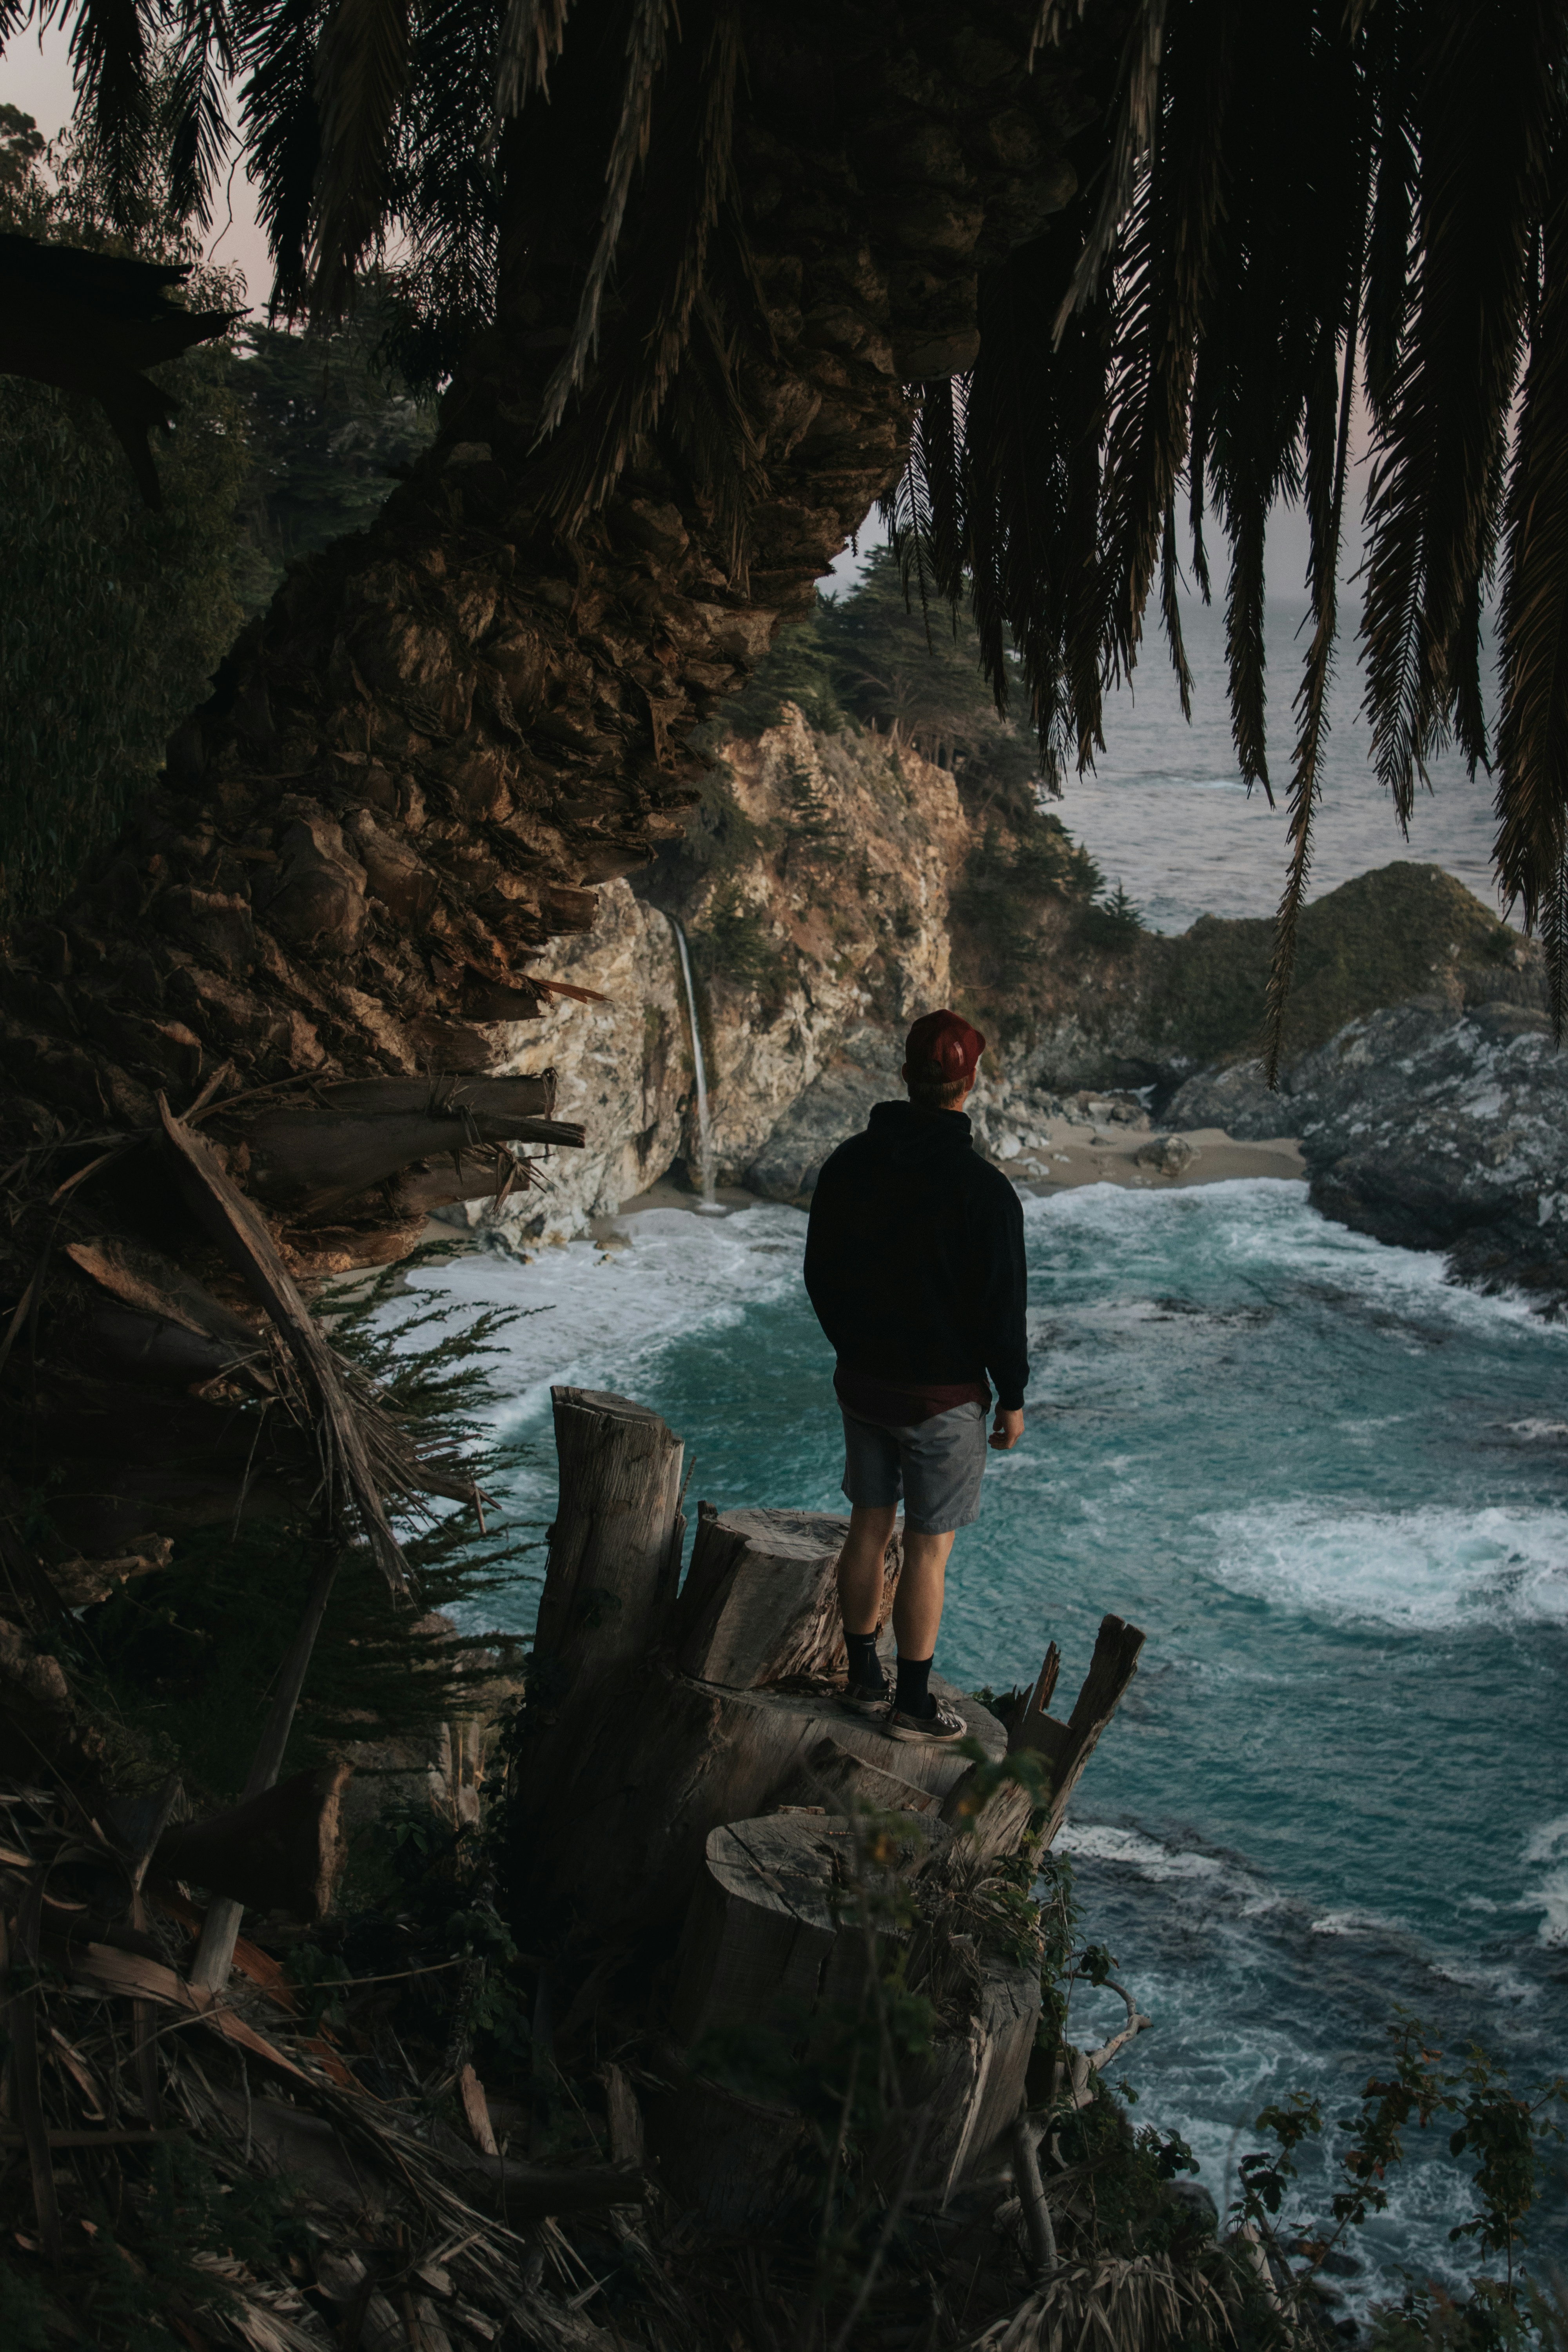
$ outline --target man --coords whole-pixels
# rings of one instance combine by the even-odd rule
[[[1023,1393],[1027,1379],[1022,1205],[1010,1181],[973,1151],[964,1105],[986,1040],[954,1012],[940,1009],[919,1019],[909,1034],[902,1076],[910,1099],[874,1105],[867,1129],[840,1145],[822,1168],[810,1212],[804,1275],[812,1304],[838,1360],[834,1381],[844,1421],[850,1529],[837,1572],[849,1664],[847,1702],[861,1713],[886,1712],[889,1731],[905,1740],[956,1741],[966,1727],[928,1690],[954,1532],[976,1519],[986,1451],[986,1413],[994,1381],[998,1401],[989,1447],[1010,1451],[1023,1434]],[[896,1687],[890,1694],[875,1648],[885,1557],[901,1494],[905,1505],[903,1561],[892,1614],[898,1652]]]

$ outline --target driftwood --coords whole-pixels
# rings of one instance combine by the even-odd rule
[[[690,1567],[672,1621],[671,1640],[677,1663],[686,1675],[733,1687],[754,1687],[792,1678],[843,1673],[846,1656],[835,1572],[849,1523],[845,1516],[741,1509],[720,1513],[701,1504]],[[901,1558],[898,1540],[889,1545],[879,1631],[889,1620]]]
[[[164,1832],[152,1858],[153,1877],[188,1881],[250,1907],[279,1911],[310,1925],[327,1916],[347,1853],[340,1834],[341,1801],[353,1768],[342,1762],[293,1776],[232,1810]]]
[[[481,1118],[463,1110],[390,1115],[345,1111],[275,1110],[254,1122],[247,1135],[252,1157],[248,1178],[256,1195],[294,1220],[315,1221],[419,1161],[452,1155],[477,1145],[520,1141],[581,1149],[585,1134],[580,1124],[533,1118]]]
[[[1007,1735],[1008,1754],[1026,1753],[1037,1759],[1047,1792],[1045,1818],[1028,1846],[1035,1864],[1053,1843],[1065,1820],[1069,1800],[1094,1748],[1131,1683],[1145,1637],[1142,1631],[1112,1614],[1101,1621],[1090,1665],[1067,1724],[1047,1713],[1059,1671],[1059,1652],[1052,1643],[1034,1688]],[[1035,1801],[1021,1781],[1006,1781],[982,1799],[985,1781],[978,1767],[949,1792],[942,1809],[944,1820],[967,1830],[969,1853],[983,1861],[1004,1853],[1023,1850]]]
[[[614,1394],[560,1387],[552,1391],[561,1483],[534,1651],[561,1683],[593,1683],[623,1659],[644,1657],[661,1630],[679,1580],[682,1521],[679,1514],[684,1447],[656,1413]]]

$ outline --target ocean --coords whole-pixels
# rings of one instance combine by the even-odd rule
[[[1035,1375],[1023,1444],[991,1465],[982,1521],[958,1539],[938,1667],[967,1688],[1026,1682],[1057,1639],[1068,1705],[1106,1611],[1133,1619],[1149,1635],[1139,1676],[1081,1783],[1067,1834],[1088,1937],[1106,1943],[1153,2025],[1116,2068],[1139,2092],[1138,2118],[1185,2134],[1223,2210],[1259,2106],[1299,2088],[1322,2097],[1333,2141],[1401,2004],[1456,2058],[1479,2042],[1525,2083],[1559,2066],[1568,2047],[1568,1328],[1444,1284],[1438,1261],[1382,1245],[1321,1220],[1300,1184],[1253,1180],[1153,1194],[1098,1186],[1026,1202]],[[800,1288],[801,1213],[759,1203],[718,1221],[662,1209],[623,1219],[618,1246],[579,1242],[524,1263],[477,1254],[413,1277],[468,1302],[516,1307],[496,1413],[518,1448],[510,1499],[522,1538],[539,1547],[555,1499],[548,1389],[554,1380],[617,1389],[657,1409],[687,1441],[697,1496],[718,1503],[843,1508],[830,1359]],[[1395,2291],[1400,2268],[1453,2282],[1464,2267],[1447,2233],[1468,2211],[1465,2178],[1437,2129],[1416,2136],[1347,2295]],[[1533,2233],[1542,2252],[1568,2251],[1568,2195],[1560,2164]],[[531,1628],[543,1549],[521,1553],[505,1622]],[[1088,2042],[1121,2014],[1106,1994],[1077,2004],[1071,2031]],[[1308,2161],[1300,2211],[1324,2184]]]
[[[1202,912],[1227,918],[1272,916],[1285,879],[1287,798],[1295,731],[1291,709],[1310,635],[1304,599],[1273,596],[1267,606],[1269,708],[1268,758],[1275,808],[1258,788],[1248,796],[1237,771],[1230,736],[1222,609],[1190,599],[1184,606],[1184,632],[1194,683],[1193,723],[1184,722],[1165,646],[1151,623],[1134,679],[1107,700],[1106,748],[1087,777],[1070,775],[1054,811],[1099,864],[1110,885],[1120,882],[1154,930],[1181,932]],[[1309,897],[1318,897],[1361,872],[1401,859],[1436,864],[1454,874],[1489,907],[1499,904],[1492,875],[1493,782],[1482,769],[1472,782],[1462,759],[1450,751],[1430,763],[1431,793],[1419,793],[1406,841],[1369,761],[1369,731],[1358,713],[1363,689],[1353,632],[1360,592],[1342,588],[1342,639],[1332,688]]]

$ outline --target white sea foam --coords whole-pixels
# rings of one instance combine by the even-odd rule
[[[1542,1913],[1537,1929],[1538,1941],[1552,1948],[1568,1948],[1568,1815],[1562,1815],[1540,1826],[1527,1839],[1522,1856],[1525,1864],[1541,1868],[1539,1882],[1521,1890],[1523,1904]]]
[[[1568,1529],[1560,1512],[1522,1507],[1464,1508],[1435,1506],[1401,1512],[1335,1507],[1317,1502],[1293,1502],[1209,1515],[1199,1522],[1215,1538],[1207,1572],[1230,1591],[1305,1610],[1337,1622],[1381,1624],[1410,1631],[1449,1629],[1474,1622],[1568,1623]]]
[[[587,1240],[542,1249],[529,1264],[500,1253],[479,1252],[413,1274],[412,1282],[473,1305],[525,1310],[502,1336],[496,1386],[505,1394],[503,1423],[512,1426],[543,1410],[552,1382],[635,1391],[637,1368],[661,1348],[699,1331],[736,1324],[752,1307],[782,1296],[799,1284],[805,1221],[798,1210],[761,1203],[720,1220],[701,1218],[681,1210],[649,1210],[626,1218],[619,1227],[626,1244],[607,1249]]]
[[[1390,1245],[1327,1220],[1310,1205],[1302,1184],[1262,1178],[1241,1178],[1153,1194],[1105,1183],[1025,1200],[1025,1222],[1082,1228],[1084,1241],[1100,1241],[1138,1276],[1179,1244],[1182,1254],[1210,1273],[1225,1273],[1256,1287],[1257,1302],[1289,1307],[1293,1293],[1317,1288],[1342,1296],[1349,1311],[1385,1316],[1413,1326],[1417,1339],[1434,1324],[1481,1334],[1521,1325],[1545,1345],[1568,1345],[1568,1320],[1547,1325],[1528,1300],[1509,1294],[1485,1295],[1448,1282],[1442,1255]],[[1289,1104],[1281,1104],[1282,1127],[1289,1124]]]
[[[1239,1913],[1250,1916],[1275,1906],[1279,1898],[1264,1883],[1230,1860],[1191,1847],[1170,1844],[1133,1828],[1111,1824],[1068,1822],[1058,1835],[1057,1848],[1078,1859],[1106,1862],[1135,1870],[1143,1879],[1154,1885],[1203,1886],[1210,1896],[1223,1894]]]

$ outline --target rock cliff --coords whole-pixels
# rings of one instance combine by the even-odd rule
[[[1096,902],[1097,877],[1049,814],[989,808],[958,773],[924,757],[896,731],[815,728],[787,701],[773,725],[721,739],[685,835],[639,875],[605,886],[594,931],[557,944],[542,1015],[495,1032],[505,1070],[557,1069],[559,1113],[588,1127],[589,1147],[542,1167],[542,1189],[447,1213],[517,1243],[565,1238],[667,1178],[689,1186],[700,1167],[691,1021],[675,926],[687,934],[710,1100],[712,1171],[721,1183],[785,1200],[807,1195],[825,1154],[897,1087],[902,1034],[914,1014],[945,1001],[963,1009],[992,1040],[972,1108],[981,1146],[1031,1174],[1023,1148],[1076,1090],[1150,1089],[1165,1128],[1223,1128],[1238,1138],[1304,1134],[1324,1205],[1391,1238],[1446,1245],[1485,1223],[1503,1176],[1426,1224],[1363,1131],[1394,1141],[1404,1103],[1437,1160],[1488,1166],[1486,1054],[1510,1003],[1521,1015],[1511,1054],[1526,1093],[1543,1071],[1537,954],[1439,868],[1400,864],[1357,878],[1306,910],[1284,1097],[1263,1090],[1255,1057],[1271,926],[1205,919],[1178,939],[1149,935],[1125,909]],[[1561,1121],[1542,1095],[1541,1120],[1499,1116],[1531,1142],[1514,1191],[1534,1218]],[[1407,1061],[1419,1031],[1429,1076],[1390,1074],[1384,1061]],[[1452,1150],[1437,1142],[1436,1098],[1451,1101]]]

